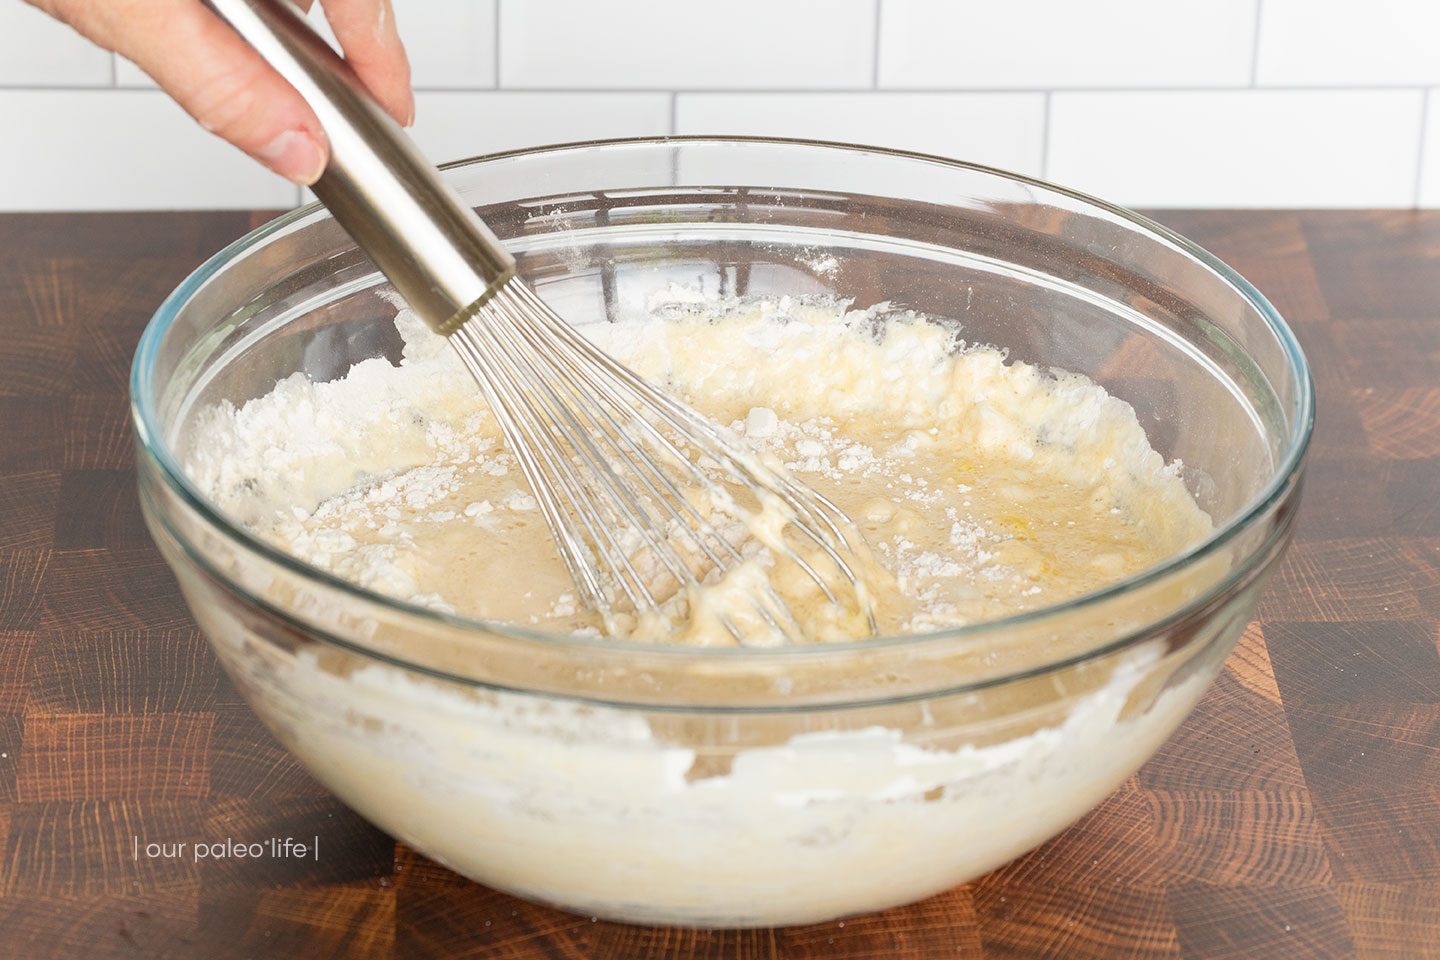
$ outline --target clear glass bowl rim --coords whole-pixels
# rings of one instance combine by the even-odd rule
[[[979,164],[907,150],[813,139],[739,136],[675,135],[578,141],[496,152],[441,164],[441,171],[508,159],[596,149],[694,144],[734,145],[751,144],[871,154],[980,173],[1065,197],[1127,221],[1133,226],[1171,244],[1215,272],[1253,306],[1280,343],[1296,386],[1291,429],[1273,475],[1246,506],[1193,547],[1126,579],[1057,604],[993,620],[927,632],[813,646],[699,648],[582,637],[532,630],[514,625],[444,613],[367,590],[299,560],[227,520],[190,482],[162,436],[152,384],[161,341],[180,311],[199,288],[245,252],[323,208],[318,201],[296,208],[248,232],[206,260],[166,297],[142,332],[130,374],[131,412],[138,442],[137,452],[153,459],[167,487],[213,528],[251,553],[327,587],[424,623],[613,656],[630,652],[680,662],[749,658],[758,665],[798,658],[975,639],[1097,605],[1152,584],[1224,548],[1242,531],[1270,512],[1301,472],[1314,428],[1314,386],[1310,367],[1293,332],[1261,292],[1217,257],[1174,231],[1135,212],[1084,193],[1035,178]],[[1030,664],[1011,675],[988,678],[977,686],[989,686],[1030,677],[1117,651],[1152,634],[1156,624],[1060,659]],[[297,624],[313,635],[383,662],[468,685],[488,684],[371,649],[352,639],[329,636],[307,624]],[[1266,551],[1261,547],[1239,561],[1225,577],[1159,622],[1169,622],[1202,607],[1232,587]],[[293,616],[244,589],[196,553],[172,528],[187,553],[251,602],[291,621]]]

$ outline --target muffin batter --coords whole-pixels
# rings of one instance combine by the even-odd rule
[[[1054,604],[1142,571],[1203,537],[1211,527],[1171,467],[1151,449],[1130,407],[1082,376],[1045,373],[988,347],[966,346],[954,324],[879,305],[863,311],[833,300],[714,301],[674,289],[654,302],[648,316],[585,328],[610,353],[780,460],[800,479],[833,501],[861,527],[880,567],[866,573],[882,636],[956,626]],[[206,413],[186,468],[209,496],[259,535],[311,564],[381,593],[442,610],[555,632],[600,634],[600,618],[580,605],[522,473],[464,367],[441,339],[404,311],[396,321],[407,346],[399,367],[380,357],[359,363],[337,382],[313,383],[297,373],[241,408],[221,404]],[[728,632],[688,622],[682,603],[670,608],[674,629],[632,635],[611,625],[611,636],[707,645],[737,642]],[[744,641],[770,645],[784,639],[762,631]],[[820,639],[854,639],[854,632],[818,631]],[[801,587],[776,578],[788,599]]]
[[[318,628],[391,657],[379,659],[338,644],[275,642],[268,621],[239,615],[210,579],[178,566],[195,614],[256,711],[322,784],[395,837],[481,883],[593,917],[723,928],[814,922],[916,900],[978,876],[1053,835],[1110,792],[1176,727],[1214,674],[1197,655],[1229,643],[1243,620],[1213,617],[1178,647],[1169,635],[1028,677],[1025,668],[1097,645],[1179,606],[1201,586],[1201,571],[1048,621],[989,634],[983,646],[936,637],[910,644],[746,652],[527,642],[387,612],[277,570],[231,540],[216,539],[213,560],[249,589]],[[1210,523],[1148,443],[1130,408],[1084,378],[1046,373],[961,341],[955,325],[880,306],[856,312],[833,300],[718,301],[672,290],[631,321],[587,328],[607,348],[785,461],[865,527],[889,586],[880,596],[883,632],[922,631],[1046,605],[1146,567],[1203,535]],[[401,599],[534,626],[594,634],[600,625],[578,605],[530,494],[468,374],[441,339],[402,312],[403,363],[369,359],[329,384],[292,376],[244,406],[209,408],[186,433],[189,475],[236,520],[307,561]],[[722,631],[681,629],[667,642],[729,642]],[[1004,682],[946,690],[1008,673]]]

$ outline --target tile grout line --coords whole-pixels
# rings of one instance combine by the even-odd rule
[[[501,88],[501,0],[494,0],[493,19],[493,55],[494,65],[493,88],[497,90]]]
[[[874,13],[872,45],[872,70],[871,89],[879,90],[880,85],[880,64],[882,9],[883,0],[874,0]]]
[[[118,87],[118,54],[111,52],[110,57],[110,88]]]
[[[1421,106],[1421,113],[1416,173],[1414,187],[1414,209],[1422,209],[1422,190],[1424,181],[1430,98],[1432,91],[1428,87],[1422,89]]]
[[[673,136],[678,133],[678,127],[677,123],[678,115],[678,98],[679,94],[671,90],[669,98],[669,133]]]
[[[1255,89],[1258,85],[1258,70],[1260,55],[1260,43],[1263,6],[1264,0],[1256,0],[1256,9],[1254,27],[1250,87]]]
[[[930,95],[999,95],[1063,93],[1103,94],[1214,94],[1221,93],[1262,94],[1276,92],[1321,94],[1343,92],[1413,92],[1418,86],[1412,82],[1335,85],[1268,85],[1259,89],[1240,85],[1218,86],[1161,86],[1109,87],[1099,86],[1011,87],[886,87],[878,90],[868,86],[804,87],[577,87],[506,86],[497,88],[484,86],[418,85],[417,90],[428,92],[463,93],[492,93],[498,90],[509,93],[556,94],[732,94],[849,95],[864,94],[885,97],[909,94]],[[100,84],[33,84],[0,82],[0,91],[35,92],[93,92],[114,89],[125,92],[164,93],[154,85],[117,87]]]
[[[1049,153],[1052,112],[1053,91],[1046,91],[1044,102],[1040,165],[1041,179],[1048,180],[1049,174],[1050,157]]]

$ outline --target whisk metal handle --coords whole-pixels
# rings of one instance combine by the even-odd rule
[[[411,305],[435,330],[448,335],[515,274],[515,261],[481,219],[466,205],[393,119],[376,102],[350,67],[310,28],[299,11],[286,0],[206,0],[211,6],[304,97],[316,114],[328,138],[331,152],[325,170],[311,189]]]

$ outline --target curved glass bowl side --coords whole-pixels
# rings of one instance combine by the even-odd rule
[[[1216,675],[1254,608],[1260,577],[1172,628],[1058,668],[944,691],[878,700],[871,691],[843,704],[770,703],[645,705],[623,689],[636,675],[602,676],[575,663],[592,693],[616,686],[625,702],[618,704],[547,694],[535,677],[558,664],[535,662],[523,689],[480,687],[382,660],[355,644],[330,641],[235,589],[232,578],[210,571],[161,524],[152,527],[191,607],[230,676],[273,733],[327,788],[390,834],[478,882],[581,913],[634,922],[731,927],[813,922],[913,901],[974,878],[1058,833],[1130,776],[1184,718]],[[709,677],[711,692],[727,678]]]
[[[382,315],[389,305],[377,293],[372,271],[333,223],[314,210],[293,213],[229,248],[183,285],[161,310],[142,342],[134,373],[135,407],[143,454],[153,457],[165,485],[200,518],[200,526],[212,528],[241,549],[309,580],[315,588],[381,608],[392,607],[394,618],[406,621],[409,631],[465,632],[559,645],[570,655],[586,650],[585,656],[616,659],[654,654],[629,645],[541,636],[521,630],[451,618],[424,609],[369,595],[284,556],[218,517],[190,485],[178,467],[174,446],[183,442],[184,417],[206,394],[244,398],[267,389],[272,379],[254,372],[262,359],[279,375],[319,365],[319,379],[347,349],[374,350],[374,345],[326,342],[317,351],[312,331],[346,326],[367,329],[375,325],[352,323],[357,316]],[[1212,370],[1191,361],[1183,351],[1176,351],[1168,369],[1190,370],[1188,384],[1202,384],[1235,410],[1231,425],[1262,414],[1270,418],[1261,431],[1250,429],[1251,441],[1220,443],[1215,426],[1181,432],[1182,436],[1207,436],[1212,449],[1220,450],[1253,475],[1230,484],[1233,515],[1223,530],[1188,556],[1060,608],[1023,615],[1011,620],[919,638],[895,638],[894,644],[992,644],[1005,637],[1031,637],[1037,633],[1077,636],[1055,617],[1088,604],[1095,606],[1095,623],[1107,623],[1107,604],[1137,591],[1162,595],[1172,574],[1186,570],[1193,590],[1206,577],[1207,564],[1215,561],[1211,586],[1221,584],[1220,569],[1243,557],[1241,530],[1264,527],[1264,517],[1273,513],[1296,478],[1310,416],[1308,373],[1289,333],[1260,297],[1223,268],[1175,248],[1177,241],[1163,235],[1156,241],[1148,224],[1100,206],[1097,214],[1107,230],[1129,229],[1153,245],[1151,260],[1168,251],[1189,276],[1197,270],[1203,279],[1223,281],[1217,291],[1200,284],[1223,301],[1210,312],[1241,328],[1206,347],[1223,355],[1225,346],[1247,338],[1264,344],[1266,337],[1249,330],[1249,326],[1268,332],[1275,348],[1273,362],[1259,365],[1259,376],[1242,369],[1232,377],[1210,377]],[[836,244],[856,243],[855,270],[848,276],[820,278],[849,292],[864,285],[863,267],[872,266],[877,254],[863,245],[866,236],[839,229],[845,203],[858,204],[867,228],[899,233],[908,214],[933,235],[925,242],[936,248],[934,230],[947,229],[946,238],[988,236],[996,222],[1039,223],[1020,248],[1042,248],[1058,235],[1084,236],[1083,248],[1095,247],[1096,226],[1087,233],[1073,223],[1076,214],[1045,205],[1056,201],[1088,210],[1090,201],[989,171],[926,159],[796,143],[747,144],[747,148],[778,150],[782,157],[806,159],[838,153],[848,161],[918,164],[929,174],[980,177],[1000,199],[994,200],[949,189],[956,207],[915,210],[902,204],[886,216],[863,197],[844,197],[815,187],[803,195],[796,191],[748,189],[742,198],[732,188],[693,188],[687,198],[709,197],[710,203],[695,210],[694,216],[712,219],[717,205],[734,219],[750,216],[747,226],[766,226],[785,216],[780,235],[800,229],[814,219],[828,223]],[[492,217],[512,245],[537,247],[532,255],[521,249],[545,287],[546,272],[567,265],[571,276],[603,292],[607,278],[602,268],[616,247],[595,241],[583,248],[566,240],[597,220],[636,220],[653,230],[656,216],[674,223],[685,219],[650,187],[610,191],[628,213],[606,205],[571,189],[568,202],[551,197],[543,202],[510,204],[511,217]],[[493,173],[488,164],[519,168],[538,162],[560,165],[554,169],[532,169],[523,182],[568,183],[561,174],[583,181],[609,170],[619,184],[645,178],[630,167],[588,162],[610,150],[654,159],[657,152],[699,158],[686,169],[703,169],[735,151],[737,144],[704,140],[695,142],[633,142],[572,147],[484,160],[450,171],[465,192],[474,189],[466,177],[481,181],[492,191],[505,189],[506,175]],[[1024,324],[1012,322],[1011,327],[1040,331],[1029,343],[1014,348],[1015,354],[1030,356],[1023,347],[1032,346],[1042,357],[1090,340],[1100,340],[1105,351],[1089,359],[1070,356],[1066,366],[1087,373],[1103,373],[1104,361],[1136,344],[1143,354],[1150,330],[1139,328],[1109,330],[1106,337],[1085,337],[1065,327],[1060,307],[1074,308],[1078,300],[1045,302]],[[954,265],[939,260],[907,255],[907,262],[925,267],[892,272],[885,277],[906,276],[915,300],[945,294]],[[1112,263],[1104,270],[1090,272],[1113,285],[1116,277],[1137,277],[1133,263],[1146,260],[1134,249],[1141,242],[1133,237],[1108,244],[1113,254],[1131,256],[1122,267]],[[749,262],[727,262],[725,254],[710,256],[717,275],[735,277],[744,265],[752,281],[757,273],[755,252],[765,253],[766,240],[745,245],[736,241],[729,245],[748,250]],[[1160,312],[1156,268],[1150,267],[1149,296],[1131,299],[1178,324],[1194,318],[1195,304]],[[288,334],[281,347],[265,351],[254,348],[269,323],[279,318]],[[803,278],[804,271],[794,269],[794,248],[758,265],[768,268],[788,267],[777,284]],[[730,651],[665,651],[663,656],[703,663],[723,659]],[[875,191],[877,174],[893,174],[888,167],[859,176],[842,168],[839,179]],[[1260,413],[1233,399],[1258,390],[1269,381],[1282,388],[1259,401]],[[633,237],[625,245],[635,276],[655,271],[655,263],[636,256]],[[1015,341],[1016,330],[991,329],[978,322],[979,338],[997,342]],[[1156,417],[1177,403],[1173,391],[1152,404]],[[1043,190],[1045,203],[1031,211],[1016,206],[1022,199],[1034,200]],[[1109,386],[1123,390],[1124,375],[1136,365],[1129,362]],[[1116,304],[1127,307],[1111,297],[1092,309],[1091,317]],[[962,215],[980,208],[986,215],[973,224]],[[994,312],[970,310],[971,322]],[[421,659],[410,664],[422,670],[435,668]],[[245,351],[246,365],[227,362]],[[1198,486],[1215,483],[1214,477],[1201,475]],[[894,199],[880,198],[880,206],[896,207]],[[1188,354],[1210,362],[1203,349]],[[1139,394],[1126,397],[1142,409]],[[782,655],[807,656],[803,651],[784,651]],[[1164,384],[1164,378],[1151,376],[1146,382]],[[903,237],[911,245],[922,242],[917,237]],[[1205,411],[1207,405],[1190,403],[1188,407]],[[1053,250],[1044,263],[1056,262]],[[968,298],[973,307],[974,283]],[[1275,459],[1264,454],[1275,448]],[[1220,386],[1208,386],[1207,376]]]
[[[522,266],[566,316],[599,321],[675,277],[730,295],[803,292],[877,298],[891,292],[914,307],[960,317],[966,337],[1007,345],[1015,356],[1087,374],[1130,403],[1165,455],[1185,459],[1190,489],[1224,521],[1213,538],[1161,567],[1067,604],[973,627],[866,643],[772,650],[706,651],[558,637],[437,614],[355,588],[283,555],[220,516],[179,471],[193,411],[209,402],[249,400],[292,371],[328,380],[357,359],[393,353],[386,288],[321,210],[299,211],[261,229],[208,262],[167,301],[145,334],[132,375],[141,502],[146,522],[220,660],[261,719],[323,784],[384,830],[470,878],[588,915],[636,922],[729,927],[813,922],[916,900],[973,878],[1061,831],[1130,775],[1183,719],[1223,665],[1292,533],[1312,412],[1308,371],[1290,333],[1255,291],[1212,258],[1146,220],[1030,180],[928,158],[811,143],[697,140],[578,145],[506,155],[451,169],[451,177],[520,253]]]

